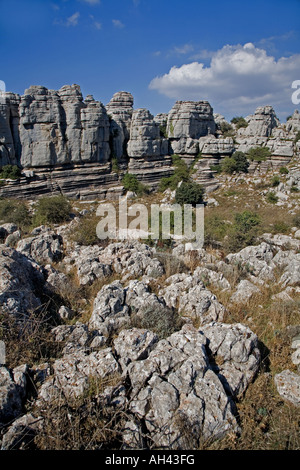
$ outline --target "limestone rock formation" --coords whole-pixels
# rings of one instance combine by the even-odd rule
[[[131,93],[122,91],[114,94],[114,95],[106,107],[107,112],[110,118],[110,136],[112,148],[112,156],[116,158],[118,161],[127,160],[127,144],[130,138],[130,131],[134,100]]]
[[[215,134],[216,126],[213,115],[213,111],[210,105],[207,101],[191,102],[193,101],[177,101],[171,110],[168,115],[167,128],[167,134],[170,140],[171,148],[175,154],[197,155],[199,151],[199,145],[198,141],[200,138],[209,134]]]

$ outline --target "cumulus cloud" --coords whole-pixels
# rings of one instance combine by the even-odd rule
[[[256,106],[270,104],[280,109],[291,107],[291,85],[294,79],[300,78],[300,54],[296,54],[289,57],[282,57],[277,60],[268,54],[264,49],[255,47],[251,42],[244,45],[227,45],[218,51],[214,53],[209,66],[197,61],[177,67],[172,67],[169,72],[162,76],[154,78],[148,87],[174,99],[193,100],[207,99],[212,102],[217,111],[241,113],[254,110]]]
[[[81,13],[77,12],[75,13],[69,17],[68,17],[66,22],[66,26],[75,26],[79,23],[78,22],[80,15],[80,14]]]

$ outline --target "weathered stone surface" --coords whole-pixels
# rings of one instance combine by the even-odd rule
[[[26,90],[24,96],[22,96],[19,108],[20,116],[20,138],[22,146],[22,154],[21,163],[23,167],[50,166],[57,164],[64,163],[66,159],[66,144],[64,136],[64,119],[63,110],[59,96],[57,92],[41,86],[33,86]]]
[[[41,429],[43,424],[43,419],[40,417],[35,417],[33,414],[29,413],[15,420],[5,433],[2,439],[1,450],[17,450],[28,449],[32,443],[34,438],[38,433]]]
[[[110,122],[110,135],[112,147],[112,155],[120,161],[127,158],[127,146],[130,136],[130,130],[133,111],[133,105],[134,101],[133,97],[130,93],[122,91],[122,92],[115,93],[111,100],[106,106],[107,113],[111,119]]]
[[[248,122],[248,126],[244,128],[240,128],[238,131],[238,137],[242,136],[261,137],[270,137],[273,129],[279,125],[279,121],[272,106],[263,106],[257,108],[254,114],[247,117],[246,119]]]
[[[17,164],[20,150],[20,142],[18,129],[19,123],[19,109],[20,96],[12,93],[5,93],[5,94],[0,103],[0,167],[9,164]]]
[[[216,128],[213,116],[213,111],[210,105],[207,101],[191,102],[193,101],[177,101],[169,113],[168,116],[167,132],[170,139],[185,139],[189,138],[198,140],[199,138],[208,134],[214,134]]]
[[[237,425],[232,412],[232,405],[225,394],[223,386],[216,374],[210,369],[205,347],[206,339],[204,335],[187,324],[181,331],[172,335],[167,339],[159,342],[156,347],[145,360],[132,362],[128,365],[128,373],[133,389],[133,398],[130,404],[130,410],[139,417],[143,419],[150,435],[156,445],[163,445],[170,449],[181,449],[196,448],[201,435],[204,439],[214,436],[220,437],[229,430],[237,430]],[[189,430],[187,434],[182,431],[187,426]]]
[[[151,351],[155,346],[158,341],[158,338],[156,334],[150,331],[143,329],[134,328],[127,330],[123,330],[114,341],[114,345],[116,353],[119,358],[119,363],[123,369],[131,362],[137,360],[141,360],[146,359]]]
[[[230,301],[234,303],[240,303],[244,304],[249,300],[255,295],[257,295],[261,294],[261,292],[259,288],[251,283],[251,282],[245,279],[239,282],[235,291],[232,296],[231,295]]]
[[[59,261],[62,257],[63,253],[63,242],[62,237],[49,229],[39,234],[32,237],[25,238],[19,241],[17,245],[16,250],[39,263],[51,263],[55,261]]]
[[[130,133],[130,140],[128,143],[128,154],[131,158],[154,157],[162,156],[168,154],[168,143],[167,139],[161,138],[160,135],[159,125],[155,122],[153,117],[147,109],[138,109],[133,112]]]
[[[81,141],[81,161],[105,163],[108,161],[110,155],[109,140],[109,128],[110,126],[109,119],[103,104],[88,96],[85,101],[86,107],[81,109],[81,124],[82,128]]]
[[[26,318],[28,314],[40,307],[41,302],[35,293],[37,288],[41,288],[44,284],[44,278],[39,267],[35,264],[30,262],[27,257],[13,249],[0,244],[0,302],[1,306],[5,311],[19,319]]]
[[[294,405],[299,406],[300,404],[300,375],[294,373],[288,370],[285,370],[275,376],[275,383],[277,387],[278,393],[285,399],[293,403]]]
[[[121,325],[128,317],[128,307],[125,303],[125,290],[119,280],[114,282],[102,288],[97,295],[94,302],[93,312],[89,322],[89,327],[101,331],[105,332],[105,328],[115,329]]]
[[[0,366],[0,423],[3,424],[7,423],[18,416],[22,411],[23,402],[24,396],[24,385],[22,384],[22,380],[20,380],[20,384],[16,383],[14,379],[13,374],[4,366]]]
[[[241,324],[231,325],[219,323],[213,323],[200,329],[208,339],[208,346],[216,362],[214,368],[228,393],[234,396],[242,394],[253,379],[258,370],[260,362],[260,353],[258,347],[258,338],[249,328]]]
[[[81,351],[72,354],[66,355],[61,359],[56,360],[53,365],[54,375],[45,381],[40,390],[39,397],[39,404],[43,406],[43,403],[59,397],[62,392],[68,397],[79,397],[88,389],[91,379],[103,379],[118,372],[119,366],[114,357],[110,348],[86,355]]]
[[[166,280],[166,287],[160,290],[159,295],[164,299],[167,306],[173,308],[178,306],[179,313],[183,316],[198,320],[202,324],[217,320],[222,321],[225,311],[224,306],[218,302],[216,296],[206,289],[197,271],[193,276],[184,274],[175,274]]]
[[[85,107],[81,91],[78,85],[75,84],[71,86],[65,85],[58,91],[59,97],[60,97],[65,118],[64,126],[65,130],[65,137],[67,141],[66,154],[66,162],[72,162],[77,163],[81,162],[81,136],[82,132],[81,119],[81,110]]]

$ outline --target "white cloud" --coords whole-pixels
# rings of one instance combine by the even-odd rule
[[[189,44],[185,44],[185,45],[177,47],[174,47],[171,52],[172,53],[182,55],[192,52],[194,50],[193,46]]]
[[[75,13],[69,17],[68,17],[66,22],[66,26],[75,26],[79,23],[78,22],[80,15],[80,14],[81,13],[77,12]]]
[[[125,25],[119,20],[117,19],[113,19],[112,21],[113,25],[117,28],[124,28]]]
[[[256,106],[270,104],[278,108],[288,108],[291,104],[291,83],[296,79],[300,79],[300,54],[296,54],[289,57],[282,57],[277,60],[273,57],[268,55],[264,49],[257,48],[251,42],[244,45],[227,45],[213,54],[210,64],[207,68],[203,63],[197,62],[188,63],[179,67],[173,66],[169,72],[162,76],[154,78],[148,87],[174,99],[198,100],[206,99],[212,102],[217,112],[232,112],[236,113],[253,112]]]
[[[99,30],[102,29],[102,22],[101,24],[98,20],[97,21],[93,15],[90,15],[90,17],[92,21],[95,28]]]

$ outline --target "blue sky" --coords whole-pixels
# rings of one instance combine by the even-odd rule
[[[228,119],[236,115],[247,115],[253,112],[258,105],[272,104],[280,119],[284,120],[296,107],[291,100],[291,82],[300,79],[300,0],[235,1],[167,0],[0,0],[0,79],[5,82],[7,90],[22,94],[31,85],[42,85],[52,89],[58,89],[63,85],[76,83],[80,85],[84,96],[91,94],[106,105],[115,92],[123,90],[131,92],[135,100],[135,108],[147,108],[154,114],[169,111],[177,99],[208,100],[216,112],[223,114]]]

